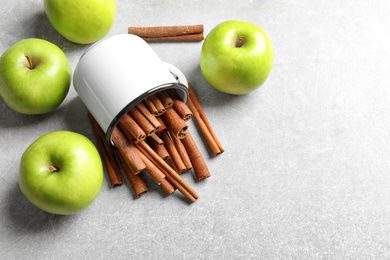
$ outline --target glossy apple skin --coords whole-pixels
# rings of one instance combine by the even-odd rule
[[[45,12],[50,22],[57,32],[58,32],[67,39],[72,42],[80,44],[89,44],[97,41],[107,35],[111,28],[115,19],[116,13],[116,0],[45,0],[44,3]]]
[[[208,82],[214,87],[220,91],[228,94],[241,95],[247,94],[259,88],[266,80],[271,72],[273,61],[273,50],[271,42],[267,34],[258,26],[248,22],[231,20],[220,23],[216,26],[208,33],[202,46],[200,61],[200,66],[202,73]],[[240,47],[236,47],[237,41],[242,35],[244,44]]]
[[[0,95],[8,106],[15,111],[24,114],[41,114],[49,112],[58,107],[63,101],[68,93],[71,81],[71,67],[65,54],[59,47],[52,43],[42,39],[30,38],[19,41],[4,52],[0,59]],[[28,61],[24,54],[28,53],[35,67],[34,69],[29,69]]]
[[[98,195],[101,189],[103,181],[103,165],[99,154],[95,146],[88,138],[81,134],[69,131],[54,131],[46,134],[40,137],[29,146],[23,154],[20,162],[19,183],[22,192],[29,201],[37,207],[49,213],[63,215],[69,215],[77,213],[88,207],[95,199]],[[58,171],[54,172],[50,169],[50,165],[57,167]]]

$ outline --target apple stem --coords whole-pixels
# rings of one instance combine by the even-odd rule
[[[50,167],[49,165],[49,170],[52,172],[59,172],[59,168],[56,167],[52,165]]]
[[[28,67],[31,71],[33,68],[34,70],[32,61],[28,53],[24,53],[24,55],[26,58],[28,62],[29,66]]]
[[[245,44],[244,37],[245,36],[240,36],[238,39],[236,46],[236,47],[240,48],[241,47]]]

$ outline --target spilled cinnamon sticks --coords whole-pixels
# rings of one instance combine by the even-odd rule
[[[187,105],[169,92],[162,91],[149,97],[138,104],[121,118],[118,124],[114,129],[111,138],[116,147],[99,144],[99,150],[105,162],[108,161],[108,153],[104,150],[111,150],[111,154],[117,156],[137,198],[141,196],[148,191],[145,182],[139,173],[143,171],[147,172],[154,180],[167,194],[171,194],[177,189],[192,203],[200,196],[178,175],[192,169],[198,182],[210,176],[209,170],[197,146],[188,129],[187,121],[193,116],[198,120],[208,121],[192,88]],[[88,114],[93,130],[101,135],[95,134],[96,139],[104,140],[104,135],[102,130],[89,112]],[[111,172],[109,163],[105,163],[108,174],[114,176]],[[223,148],[218,150],[215,154],[223,153]],[[201,128],[209,129],[205,122]],[[212,134],[207,134],[212,137]]]
[[[159,26],[137,27],[128,27],[128,33],[136,35],[142,38],[146,41],[150,42],[163,41],[183,41],[187,42],[194,41],[200,41],[204,40],[204,27],[201,23],[196,25],[172,26]]]

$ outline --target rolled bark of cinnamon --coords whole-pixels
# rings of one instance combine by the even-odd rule
[[[118,186],[123,184],[123,180],[121,172],[115,156],[114,152],[111,147],[107,144],[103,130],[100,127],[95,119],[89,111],[88,116],[95,138],[96,142],[106,169],[108,176],[110,181],[111,187]]]
[[[178,114],[184,121],[188,121],[189,120],[193,117],[193,113],[185,103],[181,100],[175,99],[173,103],[173,107]]]
[[[147,107],[148,107],[152,114],[156,116],[160,116],[161,115],[158,110],[153,103],[149,97],[148,97],[146,98],[145,98],[143,102],[144,102]]]
[[[194,117],[199,127],[200,131],[212,153],[215,156],[220,154],[224,151],[221,151],[215,140],[208,129],[204,121],[200,116],[199,112],[198,111],[195,107],[191,99],[188,100],[188,105],[191,109],[193,112]]]
[[[180,41],[185,42],[193,42],[200,41],[204,40],[204,35],[203,33],[199,33],[197,34],[193,34],[177,36],[173,36],[157,37],[141,37],[147,42],[169,42],[167,41],[178,42]]]
[[[170,195],[175,192],[175,187],[166,179],[168,178],[164,178],[162,181],[161,185],[160,185],[165,192],[169,195]]]
[[[170,158],[169,156],[171,162],[174,166],[178,173],[181,173],[187,170],[186,166],[183,161],[172,140],[171,140],[169,135],[168,132],[166,132],[162,134],[162,138],[164,142],[164,146],[165,146],[170,156]]]
[[[164,142],[156,133],[152,133],[154,134],[150,135],[148,139],[151,140],[152,140],[156,143],[160,145],[163,145],[164,143]]]
[[[130,109],[129,113],[132,117],[143,130],[148,136],[156,132],[157,130],[157,129],[141,112],[137,107],[132,107],[134,108]]]
[[[117,150],[116,154],[120,161],[124,171],[133,190],[136,197],[138,198],[140,197],[148,191],[148,188],[145,182],[142,177],[138,174],[134,174],[133,170],[129,167],[122,155]]]
[[[157,109],[157,113],[153,114],[156,116],[159,116],[165,113],[166,109],[164,105],[157,95],[158,94],[155,94],[150,96],[146,99],[150,100],[151,103],[152,101],[153,106]]]
[[[134,142],[138,142],[146,139],[146,135],[147,136],[145,132],[131,116],[127,113],[125,113],[120,119],[118,123],[118,126],[120,129],[130,141]]]
[[[184,163],[185,167],[186,168],[182,171],[187,171],[191,169],[192,169],[192,164],[187,152],[183,144],[181,139],[177,138],[174,134],[170,134],[170,136],[175,146],[175,147],[179,154],[183,163]]]
[[[166,110],[170,109],[173,105],[173,101],[171,97],[168,95],[166,91],[161,91],[157,93],[158,96],[165,109]]]
[[[133,145],[122,133],[117,127],[114,127],[111,138],[112,138],[113,143],[115,144],[119,151],[122,155],[125,161],[135,174],[137,174],[146,168],[146,166],[142,160],[139,156]]]
[[[141,102],[136,105],[137,108],[144,116],[153,126],[156,131],[159,129],[160,125],[159,121],[156,118],[150,111],[146,105],[142,102]]]
[[[148,142],[152,149],[165,161],[169,159],[169,154],[164,144],[160,144],[154,140],[152,139]]]
[[[157,117],[157,121],[158,120],[160,124],[160,128],[156,131],[156,134],[159,136],[161,136],[162,133],[168,130],[168,127],[162,117]]]
[[[171,131],[180,139],[184,138],[186,135],[188,127],[187,123],[180,117],[174,109],[168,109],[162,116],[166,124]]]
[[[211,176],[211,175],[202,155],[199,150],[190,132],[188,132],[185,138],[181,139],[182,142],[187,152],[192,164],[195,175],[198,181],[205,179]]]
[[[128,33],[136,35],[142,38],[146,41],[200,41],[204,39],[204,27],[201,23],[196,25],[172,26],[159,26],[137,27],[128,27]]]
[[[145,168],[146,172],[151,176],[158,185],[161,185],[162,182],[165,177],[165,176],[162,171],[145,156],[136,146],[135,149],[140,157],[144,163],[146,167]]]

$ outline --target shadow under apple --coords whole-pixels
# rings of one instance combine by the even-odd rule
[[[56,232],[60,228],[69,224],[68,222],[72,221],[75,217],[74,215],[68,216],[56,215],[45,212],[36,207],[28,201],[22,193],[17,182],[10,188],[6,202],[6,210],[2,213],[5,214],[11,228],[15,233],[22,236],[27,233],[48,232]]]
[[[8,107],[4,100],[0,97],[0,128],[14,128],[30,126],[38,125],[42,123],[42,121],[44,121],[50,118],[55,116],[55,110],[51,112],[43,114],[37,115],[32,115],[22,114],[14,111]]]
[[[73,131],[85,135],[89,137],[93,136],[92,128],[89,123],[87,114],[88,110],[78,95],[71,97],[69,95],[67,102],[63,103],[58,109],[57,113],[57,117],[62,117],[61,120],[63,123],[64,130]]]
[[[69,41],[56,31],[49,21],[43,9],[42,10],[31,14],[31,17],[27,17],[24,21],[25,26],[24,27],[26,31],[23,35],[25,35],[25,38],[38,38],[43,39],[49,41],[58,46],[65,52],[79,49],[83,46]]]

